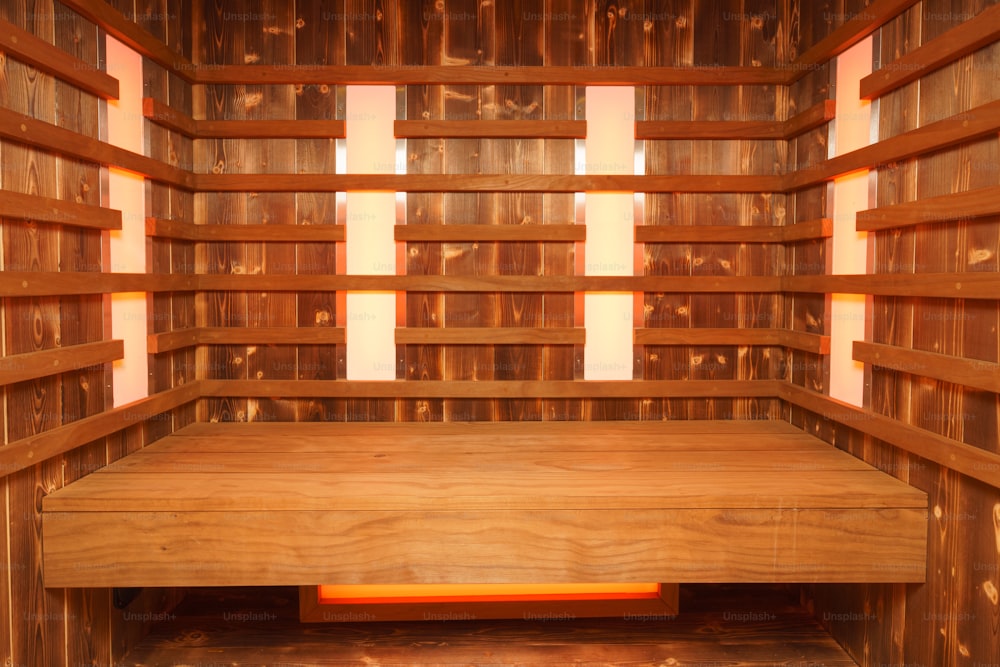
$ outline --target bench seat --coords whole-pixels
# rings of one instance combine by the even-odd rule
[[[663,422],[339,423],[194,423],[43,499],[43,556],[46,587],[215,586],[404,583],[661,582],[913,582],[924,581],[927,528],[927,495],[790,425],[779,421],[671,421]]]

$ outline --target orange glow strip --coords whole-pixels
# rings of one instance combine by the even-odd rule
[[[653,599],[660,596],[660,583],[639,583],[635,584],[426,584],[404,585],[324,585],[319,587],[319,603],[324,604],[354,604],[460,602],[537,601],[632,599]]]

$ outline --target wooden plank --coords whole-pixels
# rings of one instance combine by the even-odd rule
[[[701,451],[653,450],[608,456],[614,447],[592,452],[570,451],[522,452],[528,460],[512,460],[512,452],[457,452],[452,442],[448,449],[428,449],[421,445],[421,451],[379,452],[373,454],[369,445],[364,453],[342,451],[297,453],[274,451],[282,459],[278,465],[268,454],[224,452],[209,454],[186,452],[161,452],[159,448],[147,447],[95,473],[109,475],[142,473],[179,475],[194,472],[228,475],[274,473],[277,466],[282,472],[308,475],[350,473],[362,474],[379,473],[478,473],[486,469],[502,474],[514,472],[534,473],[567,471],[602,472],[614,475],[626,472],[682,472],[695,471],[723,473],[750,472],[786,472],[872,470],[871,466],[832,447],[823,450],[785,452],[779,457],[762,456],[761,449],[747,451],[733,450],[720,460]],[[365,445],[359,437],[355,445]]]
[[[155,218],[146,218],[146,235],[156,237],[207,242],[267,242],[272,243],[337,242],[345,240],[345,229],[343,225],[325,224],[220,225],[212,224],[194,224],[178,220],[167,220]]]
[[[333,581],[349,584],[394,581],[405,583],[647,581],[844,582],[924,579],[927,509],[693,509],[519,510],[415,511],[330,511],[327,505],[318,511],[56,512],[47,508],[43,525],[46,586],[85,586],[312,585]],[[839,547],[851,543],[853,558],[843,559]],[[126,544],[106,536],[130,536]],[[739,526],[739,538],[734,540],[733,525]]]
[[[705,242],[720,243],[782,243],[832,237],[832,219],[822,219],[800,222],[785,226],[741,225],[644,225],[635,227],[636,243],[701,243]]]
[[[383,398],[515,398],[527,396],[541,398],[643,398],[672,396],[695,397],[776,397],[778,381],[694,380],[636,381],[607,381],[539,380],[535,381],[499,380],[381,381],[374,382],[335,380],[331,381],[277,380],[228,380],[214,379],[201,381],[200,388],[202,397],[242,396],[247,397],[356,397],[363,396]]]
[[[960,143],[972,141],[996,132],[1000,127],[1000,100],[986,103],[969,110],[920,127],[814,165],[804,165],[797,171],[788,175],[785,190],[799,190],[857,170],[867,169],[948,148]]]
[[[196,400],[200,396],[198,383],[191,383],[94,415],[33,435],[13,440],[0,449],[0,470],[12,472],[26,468],[101,438],[120,431],[127,426],[153,419],[178,407]]]
[[[898,347],[891,345],[854,341],[852,358],[879,368],[938,379],[958,385],[990,392],[1000,393],[1000,364],[993,362]]]
[[[679,435],[696,434],[703,436],[740,434],[748,436],[742,446],[748,446],[754,439],[752,435],[767,436],[766,441],[771,442],[778,436],[794,436],[800,438],[806,434],[800,429],[784,421],[763,419],[759,420],[671,420],[663,422],[637,421],[543,421],[530,423],[530,434],[535,437],[551,436],[576,443],[579,438],[590,436],[626,435],[616,445],[627,449],[636,439],[645,440],[655,436],[663,447]],[[310,437],[335,433],[338,437],[343,435],[404,436],[414,427],[403,423],[358,423],[354,422],[326,423],[228,423],[196,422],[179,429],[172,437],[193,437],[206,442],[235,435],[242,441],[249,438],[261,437],[273,443],[282,435],[288,436],[299,435]],[[421,432],[430,437],[453,435],[464,437],[474,436],[473,442],[487,441],[493,446],[505,445],[497,439],[505,439],[513,433],[525,437],[526,427],[520,422],[434,422],[420,425]],[[669,428],[671,439],[661,439],[665,428]],[[712,444],[726,448],[726,440]]]
[[[913,296],[994,300],[1000,291],[1000,276],[989,273],[937,273],[903,274],[896,273],[873,275],[816,275],[788,276],[783,279],[783,291],[788,292],[863,294],[886,296]]]
[[[35,352],[7,355],[0,358],[0,385],[15,383],[61,373],[65,373],[103,364],[124,358],[124,343],[120,339],[100,342],[75,344]]]
[[[786,228],[777,226],[725,225],[643,225],[635,227],[635,243],[642,243],[781,243],[784,239]]]
[[[831,238],[833,234],[833,220],[828,218],[798,222],[782,227],[783,231],[783,241],[787,243],[819,239]]]
[[[144,117],[156,124],[168,129],[179,133],[190,138],[198,138],[198,122],[194,120],[188,115],[154,98],[144,96],[142,103]]]
[[[820,415],[825,419],[848,425],[852,428],[880,439],[898,448],[939,464],[995,487],[1000,485],[1000,455],[985,450],[876,413],[794,385],[784,384],[778,388],[782,399]]]
[[[95,64],[84,61],[45,41],[9,22],[0,19],[0,47],[7,55],[103,99],[118,99],[119,89],[118,80],[101,71]]]
[[[174,475],[155,471],[121,472],[121,468],[106,473],[89,475],[43,498],[43,512],[104,513],[110,521],[113,515],[147,512],[265,512],[276,515],[286,512],[393,512],[404,515],[424,511],[451,511],[665,509],[846,509],[877,515],[879,510],[911,508],[927,514],[926,494],[874,469],[860,470],[819,469],[790,477],[787,470],[759,471],[752,475],[708,469],[662,471],[617,469],[539,470],[484,468],[455,471],[430,465],[428,470],[330,471],[316,474],[294,468],[292,475],[278,463],[265,472],[221,472],[212,468],[199,469],[197,456],[191,460],[192,469]]]
[[[66,226],[97,229],[118,230],[122,229],[122,219],[121,212],[117,210],[29,194],[0,190],[0,217],[40,222],[50,222]]]
[[[200,274],[196,276],[179,276],[174,285],[161,285],[152,291],[180,291],[193,282],[200,291],[233,291],[258,290],[266,283],[268,291],[397,291],[420,292],[570,292],[593,291],[622,292],[683,292],[708,293],[781,292],[784,279],[777,276],[523,276],[497,275],[411,275],[399,276],[367,275],[277,275],[266,278],[250,275]],[[32,274],[18,274],[7,282],[0,274],[0,285],[18,285]],[[824,291],[824,288],[808,283],[792,285],[804,291]],[[989,276],[980,276],[978,280],[970,281],[970,292],[980,283],[989,282]],[[43,288],[38,283],[21,286],[20,291]]]
[[[95,3],[88,0],[61,0],[62,4],[98,25],[109,34],[189,83],[195,83],[195,73],[199,66],[194,64],[174,51],[162,41],[155,37],[106,3]]]
[[[787,177],[778,175],[712,175],[706,174],[690,176],[623,175],[485,174],[398,174],[379,175],[251,174],[213,174],[200,173],[191,175],[194,189],[200,192],[335,192],[355,190],[380,190],[402,192],[533,192],[570,193],[590,191],[689,192],[715,193],[720,192],[780,192],[786,188]]]
[[[783,121],[762,120],[746,121],[724,120],[690,121],[660,121],[637,121],[635,134],[637,140],[665,140],[670,139],[703,140],[709,139],[730,140],[739,139],[784,140],[784,125]]]
[[[140,174],[154,180],[187,189],[192,189],[193,175],[159,161],[109,144],[35,118],[6,109],[0,108],[0,137],[48,151],[89,162],[110,165]]]
[[[963,22],[944,33],[924,43],[865,77],[860,81],[860,98],[870,100],[903,86],[956,61],[1000,39],[1000,7],[993,6],[985,8],[972,19]]]
[[[531,242],[579,242],[585,240],[586,230],[585,225],[568,224],[503,225],[489,224],[454,224],[426,225],[409,224],[395,226],[394,237],[396,241],[428,243],[447,242],[510,241]]]
[[[199,345],[214,344],[283,345],[342,345],[346,342],[344,329],[335,327],[237,327],[198,327],[187,329],[179,329],[147,336],[147,350],[151,355]]]
[[[196,83],[237,85],[278,84],[327,84],[368,85],[385,84],[408,85],[577,85],[584,81],[589,85],[709,85],[783,85],[789,82],[791,72],[779,68],[699,66],[677,67],[583,66],[496,66],[485,67],[454,65],[425,65],[418,67],[402,65],[379,65],[317,66],[293,68],[263,65],[222,65],[194,70]]]
[[[196,120],[197,138],[240,138],[245,139],[288,138],[297,139],[320,138],[324,139],[341,138],[345,137],[345,126],[343,121],[335,120],[307,120],[299,119],[294,122],[279,120]]]
[[[919,0],[873,0],[860,12],[848,15],[841,25],[807,49],[789,65],[793,75],[787,83],[792,83],[802,78],[811,71],[819,67],[877,30],[915,4]]]
[[[582,139],[586,137],[586,121],[568,120],[539,120],[522,119],[518,120],[396,120],[394,124],[395,137],[403,138],[537,138],[560,139]]]
[[[0,293],[10,297],[58,296],[129,292],[150,292],[193,291],[197,288],[195,275],[165,275],[85,272],[8,271],[0,273]]]
[[[817,128],[829,121],[835,119],[836,100],[828,99],[820,102],[793,116],[784,122],[784,139],[790,140]]]
[[[829,336],[825,336],[782,329],[760,328],[698,328],[636,328],[635,333],[635,344],[652,345],[753,345],[790,347],[820,354],[828,353],[830,343]]]
[[[955,220],[962,220],[1000,214],[1000,187],[994,186],[954,193],[922,198],[918,200],[882,206],[857,212],[857,231],[878,231]]]
[[[585,341],[585,330],[577,327],[403,327],[395,329],[395,344],[481,345],[485,340],[493,344],[512,345],[582,345]]]

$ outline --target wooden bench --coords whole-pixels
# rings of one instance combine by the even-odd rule
[[[43,498],[44,584],[49,587],[311,585],[335,583],[728,582],[923,582],[927,533],[927,497],[922,493],[783,421],[663,421],[657,422],[310,423],[195,423]]]

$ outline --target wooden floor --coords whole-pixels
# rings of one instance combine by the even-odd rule
[[[203,423],[195,424],[43,498],[44,573],[46,586],[219,586],[393,583],[800,582],[923,581],[925,568],[927,499],[924,494],[783,422],[682,421],[646,423]]]
[[[673,620],[609,620],[438,622],[346,624],[300,624],[297,620],[296,591],[289,588],[195,589],[169,619],[155,626],[152,633],[125,658],[123,667],[162,667],[180,665],[274,666],[301,667],[309,665],[365,665],[369,667],[449,665],[478,666],[514,665],[547,667],[607,665],[693,667],[724,665],[728,667],[857,667],[825,631],[797,602],[795,591],[771,586],[683,585],[681,611]]]

